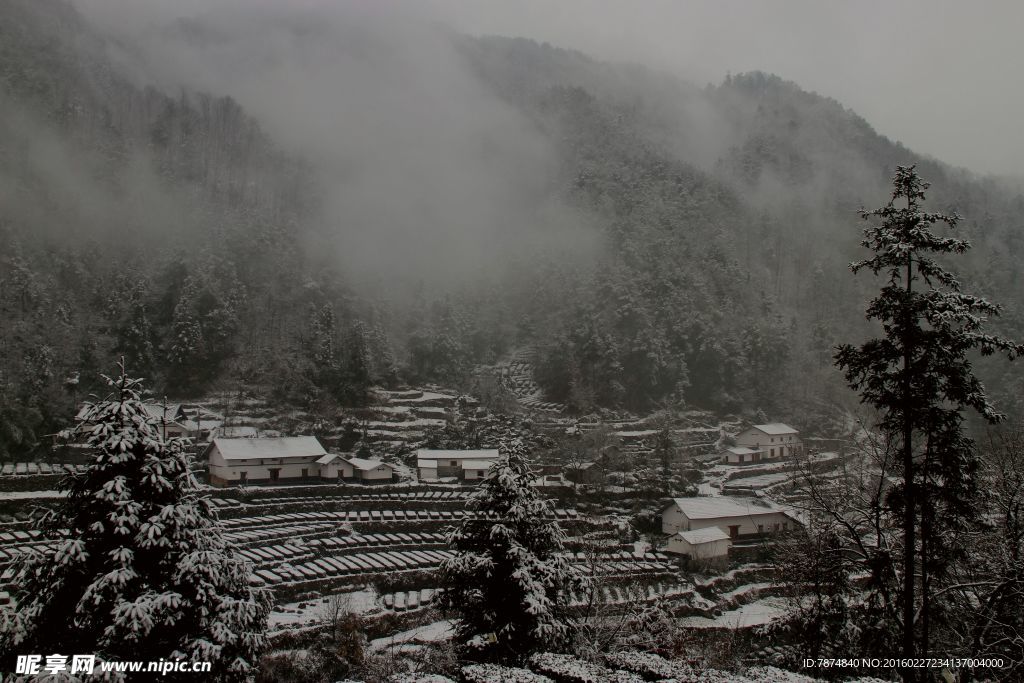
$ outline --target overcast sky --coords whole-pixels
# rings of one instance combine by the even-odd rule
[[[1024,90],[1020,73],[1024,66],[1024,0],[770,0],[350,0],[179,0],[175,2],[135,0],[75,0],[77,5],[106,14],[123,28],[134,9],[142,20],[201,12],[218,3],[261,4],[283,7],[362,3],[380,13],[422,14],[469,33],[522,36],[582,51],[601,59],[638,62],[670,71],[696,83],[719,82],[728,74],[752,70],[767,71],[834,98],[861,114],[881,133],[921,153],[980,172],[1024,176],[1024,135],[1020,130],[1024,115]]]
[[[918,151],[976,171],[1024,175],[1024,91],[1021,72],[1024,67],[1024,0],[770,0],[592,0],[427,0],[436,13],[466,32],[525,36],[580,50],[601,58],[634,61],[661,67],[699,83],[718,82],[729,72],[765,70],[838,100],[862,115],[880,132]]]

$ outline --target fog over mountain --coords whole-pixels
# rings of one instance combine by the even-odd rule
[[[341,6],[375,17],[393,27],[413,19],[476,35],[522,36],[585,52],[599,59],[642,64],[664,70],[698,84],[720,82],[726,74],[758,70],[776,74],[803,87],[837,99],[867,118],[880,132],[916,150],[977,172],[1021,176],[1024,145],[1013,132],[1024,113],[1024,96],[1011,86],[1024,54],[1015,33],[1024,18],[1024,7],[1010,0],[971,4],[952,0],[891,3],[878,0],[830,5],[807,0],[766,3],[655,0],[636,6],[610,1],[564,0],[554,4],[538,0],[516,2],[444,0],[421,2],[339,3],[309,0],[287,4],[293,13],[335,11]],[[217,2],[141,3],[128,0],[77,0],[76,4],[106,29],[123,32],[208,12],[210,7],[253,7],[262,3],[221,0]]]
[[[816,63],[820,80],[867,26],[853,21],[833,46],[820,22],[845,23],[847,8],[833,15],[797,4],[770,18],[758,8],[762,31],[731,23],[707,5],[652,14],[562,2],[548,17],[527,2],[514,10],[443,3],[120,2],[111,0],[42,3],[6,0],[4,124],[16,143],[1,160],[0,171],[8,180],[1,206],[21,290],[7,303],[15,320],[5,376],[10,395],[24,395],[41,364],[54,392],[64,378],[115,353],[131,352],[172,393],[198,390],[217,380],[267,383],[301,403],[325,389],[313,370],[317,334],[357,347],[359,382],[436,381],[469,387],[478,367],[522,351],[536,359],[534,378],[545,395],[580,412],[601,408],[643,410],[668,399],[731,410],[789,406],[839,390],[830,345],[871,331],[858,311],[872,283],[849,276],[845,264],[860,257],[858,208],[883,202],[894,166],[914,162],[934,185],[937,207],[961,212],[976,248],[962,263],[968,281],[1007,304],[1004,325],[1016,327],[1020,193],[1012,179],[987,178],[941,163],[942,146],[913,151],[881,134],[846,101],[817,95],[758,66]],[[16,349],[35,347],[57,308],[89,340],[87,352],[69,334],[26,367]],[[788,49],[764,50],[766,37],[801,9],[811,28],[795,27]],[[70,237],[109,257],[54,273],[54,250],[77,264]],[[936,78],[922,73],[887,110],[911,109]],[[863,68],[880,75],[872,107],[888,99],[885,75],[870,50]],[[130,294],[119,293],[117,260],[139,276]],[[847,74],[852,64],[821,89],[841,96]],[[709,49],[718,33],[723,46],[748,41],[750,52]],[[746,58],[755,70],[726,75]],[[360,400],[333,384],[342,402]]]

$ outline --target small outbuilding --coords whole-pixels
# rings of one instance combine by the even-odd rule
[[[452,450],[428,449],[419,449],[417,453],[417,464],[420,481],[436,481],[443,478],[452,478],[461,480],[478,481],[485,477],[487,471],[499,458],[498,449]]]
[[[735,465],[752,464],[760,462],[762,458],[763,452],[761,449],[751,448],[744,446],[734,446],[725,449],[721,456],[722,462]]]
[[[727,557],[731,543],[731,539],[728,533],[717,527],[710,527],[691,531],[680,531],[669,538],[666,548],[666,552],[687,556],[693,560],[714,560]]]

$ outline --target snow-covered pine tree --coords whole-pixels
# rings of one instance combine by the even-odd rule
[[[936,260],[935,255],[964,253],[971,245],[965,240],[937,235],[934,226],[943,224],[955,229],[960,216],[924,211],[921,206],[928,186],[911,167],[897,167],[890,202],[879,210],[860,213],[864,219],[877,219],[881,222],[866,229],[862,244],[873,252],[872,256],[850,266],[855,273],[865,268],[886,279],[878,295],[868,304],[867,317],[880,322],[885,334],[855,347],[847,344],[838,347],[835,358],[850,387],[860,392],[862,401],[879,410],[879,427],[899,448],[900,483],[889,498],[890,509],[902,519],[903,561],[897,572],[901,577],[902,655],[908,658],[928,652],[932,597],[956,549],[948,546],[949,532],[970,522],[976,513],[978,460],[973,441],[964,431],[964,409],[971,408],[991,423],[1003,418],[988,401],[984,388],[972,370],[971,355],[1004,352],[1011,360],[1024,353],[1024,346],[984,332],[985,318],[999,314],[999,306],[962,290],[956,276]],[[916,673],[908,669],[903,676],[912,680]]]
[[[524,446],[519,439],[501,442],[499,459],[469,501],[470,515],[450,536],[449,542],[456,554],[442,565],[444,592],[441,599],[442,606],[461,615],[456,630],[456,640],[467,647],[472,658],[509,663],[524,661],[531,653],[541,649],[549,651],[568,647],[577,627],[566,608],[570,591],[586,589],[588,581],[563,552],[564,532],[552,518],[550,505],[531,484],[533,479]]]
[[[264,644],[270,597],[267,591],[249,586],[249,567],[226,540],[209,500],[203,496],[191,471],[183,439],[163,440],[157,421],[146,412],[140,399],[141,381],[127,377],[122,360],[118,378],[104,378],[112,389],[110,397],[88,404],[77,425],[66,432],[66,437],[84,439],[95,455],[84,472],[68,476],[60,485],[68,494],[61,504],[36,520],[54,547],[27,556],[12,583],[18,587],[14,605],[0,612],[0,651],[6,660],[19,653],[95,654],[106,661],[176,659],[212,662],[213,673],[203,680],[241,681],[251,673]],[[166,680],[195,679],[195,673],[167,674]]]

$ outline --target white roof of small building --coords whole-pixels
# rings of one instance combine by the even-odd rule
[[[585,470],[595,467],[597,464],[596,462],[588,461],[587,462],[571,463],[566,465],[566,469]]]
[[[376,460],[353,457],[344,457],[343,459],[354,467],[356,470],[367,471],[376,469],[382,466],[391,467],[388,463]]]
[[[462,469],[475,470],[486,470],[495,464],[493,460],[466,460],[461,463]]]
[[[726,448],[727,452],[737,455],[745,455],[764,452],[762,449],[753,449],[748,447],[742,446],[734,446]]]
[[[769,435],[774,435],[795,434],[799,431],[783,423],[767,423],[769,424],[753,425],[752,428],[757,429]]]
[[[498,457],[498,449],[451,450],[418,449],[417,454],[417,459],[438,460],[496,460]]]
[[[701,496],[686,498],[674,498],[673,502],[688,519],[712,519],[728,517],[736,517],[785,512],[782,508],[777,507],[757,498],[738,498],[722,496]]]
[[[719,527],[710,527],[691,531],[681,531],[676,534],[691,545],[697,545],[724,540],[730,540],[730,536]]]
[[[317,464],[321,464],[323,465],[330,464],[341,457],[337,454],[329,453],[316,460]]]
[[[168,404],[165,406],[162,404],[144,403],[143,406],[147,413],[151,416],[158,419],[164,419],[170,421],[175,421],[178,417],[180,409],[180,404]]]
[[[212,443],[226,460],[269,459],[312,457],[318,458],[327,454],[325,450],[316,437],[310,436],[301,436],[297,437],[253,438],[215,438]]]

